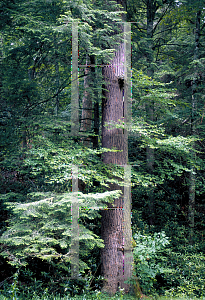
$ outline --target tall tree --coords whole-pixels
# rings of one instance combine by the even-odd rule
[[[189,243],[191,244],[193,243],[194,227],[195,203],[196,177],[195,179],[196,170],[194,165],[192,162],[189,178],[189,196],[188,213],[189,235]],[[195,135],[196,133],[196,123],[197,95],[197,81],[199,75],[197,65],[195,68],[194,77],[192,83],[192,89],[191,122],[191,135]],[[194,51],[194,61],[197,61],[199,58],[200,35],[200,33],[201,11],[200,7],[196,14],[195,40]],[[193,161],[195,161],[195,155],[196,155],[194,151],[191,152]],[[194,149],[194,145],[193,143],[193,147]]]
[[[147,34],[147,67],[147,75],[151,78],[153,78],[154,71],[153,67],[154,57],[153,44],[154,22],[155,14],[158,7],[157,6],[156,1],[151,0],[147,0],[147,30],[146,28]],[[149,191],[148,200],[149,220],[149,224],[152,225],[154,224],[154,191],[152,187],[151,187]],[[146,151],[147,171],[151,174],[152,174],[154,170],[154,149],[153,149],[148,146],[146,147]],[[146,112],[147,122],[149,122],[153,123],[154,119],[154,102],[155,101],[151,100],[146,103]]]
[[[127,133],[125,129],[113,127],[111,123],[120,124],[123,120],[126,108],[125,108],[123,100],[123,89],[125,67],[124,63],[125,53],[125,44],[121,41],[116,50],[115,55],[109,66],[104,67],[102,70],[105,82],[102,105],[102,146],[106,148],[121,150],[118,152],[107,152],[103,154],[103,162],[109,166],[109,164],[113,164],[123,166],[127,165],[128,161],[128,148]],[[125,234],[123,225],[123,221],[126,217],[123,211],[125,204],[122,196],[115,200],[113,204],[108,204],[108,210],[102,211],[102,216],[101,231],[105,246],[101,251],[102,272],[105,280],[103,290],[111,294],[116,294],[118,287],[125,288],[126,293],[129,289],[129,285],[123,282],[131,275],[132,264],[126,265],[127,271],[125,275],[123,267],[124,255],[124,250],[132,256],[131,245],[131,218],[130,220],[130,224],[127,224],[127,229],[130,240],[126,242],[130,247],[129,249],[125,249],[125,245],[123,240]],[[115,183],[109,185],[111,190],[121,190],[123,195],[124,189],[119,184]],[[118,4],[122,4],[125,9],[126,6],[126,1],[117,1]],[[121,31],[123,31],[123,26],[119,25]],[[123,14],[122,18],[125,22],[125,17]],[[131,209],[129,213],[131,214]]]

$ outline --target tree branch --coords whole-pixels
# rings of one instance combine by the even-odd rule
[[[67,78],[58,90],[58,92],[52,96],[48,98],[45,100],[35,103],[34,103],[30,105],[24,110],[23,115],[25,115],[28,111],[29,110],[30,110],[36,107],[41,104],[49,102],[51,100],[57,96],[62,92],[64,88],[70,85],[73,81],[77,80],[82,77],[86,76],[89,74],[84,74],[80,76],[76,79],[72,81],[72,79],[68,84],[64,85],[65,83],[68,79]]]
[[[166,8],[164,12],[159,19],[156,25],[154,26],[153,33],[153,35],[157,27],[163,18],[166,14],[171,5],[170,3],[167,8]]]
[[[175,29],[176,25],[180,24],[178,23],[175,24],[175,25],[171,27],[171,26],[168,28],[159,32],[158,32],[152,36],[155,36],[159,34],[164,33],[166,31],[172,30]]]

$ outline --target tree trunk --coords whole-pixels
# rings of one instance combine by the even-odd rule
[[[88,75],[86,76],[84,78],[84,94],[82,104],[82,111],[81,124],[80,131],[85,133],[86,135],[91,131],[92,119],[92,100],[91,96],[89,92],[89,81],[88,74],[90,73],[90,69],[87,67],[86,67],[85,71],[85,75]],[[84,145],[88,146],[89,148],[90,144],[90,138],[88,137],[87,136],[84,140]],[[86,60],[86,65],[87,65],[87,61],[88,57]]]
[[[89,56],[89,63],[92,65],[89,69],[88,66],[85,70],[85,75],[87,75],[84,79],[84,95],[82,103],[82,114],[80,131],[86,133],[87,137],[84,138],[84,145],[88,146],[89,147],[90,145],[91,139],[88,135],[90,131],[91,133],[92,127],[93,113],[94,111],[94,133],[96,136],[92,138],[93,147],[94,149],[98,148],[99,123],[99,109],[98,96],[96,92],[95,91],[95,84],[97,84],[95,76],[95,59],[94,55],[90,55],[92,56]],[[86,63],[87,65],[87,61],[86,59]],[[92,93],[91,91],[92,88]]]
[[[54,51],[55,59],[55,69],[56,81],[55,79],[56,83],[56,101],[55,110],[55,114],[58,118],[59,108],[59,85],[60,81],[59,66],[58,56],[57,41],[57,36],[54,35],[54,45],[55,53]]]
[[[96,87],[98,83],[97,81],[97,77],[95,71],[96,70],[94,66],[95,64],[95,56],[93,55],[91,55],[90,58],[91,65],[93,65],[91,68],[91,73],[93,74],[93,78],[92,85],[94,93],[94,113],[94,131],[95,137],[94,135],[92,142],[93,140],[93,148],[96,149],[98,148],[99,129],[99,103],[98,94],[96,91]],[[95,86],[95,90],[94,88]]]
[[[154,73],[153,64],[154,57],[153,56],[153,25],[156,9],[156,5],[153,0],[148,0],[147,3],[147,75],[152,78]],[[152,187],[151,186],[148,192],[148,212],[149,218],[148,216],[149,225],[154,225],[155,219],[155,207],[154,192],[154,188]],[[146,149],[146,158],[147,170],[149,174],[153,174],[154,170],[154,150],[147,146]],[[154,120],[154,103],[153,101],[149,101],[146,105],[146,117],[148,124],[151,120],[151,124]]]
[[[115,200],[114,205],[108,205],[109,209],[102,212],[102,223],[101,227],[102,235],[105,245],[104,249],[102,249],[102,270],[105,280],[104,290],[114,295],[117,291],[118,285],[122,287],[123,261],[123,250],[122,252],[123,244],[123,197],[120,198]],[[110,149],[114,148],[124,151],[115,153],[111,152],[108,152],[103,155],[103,163],[110,164],[125,165],[127,162],[127,142],[123,133],[123,129],[110,129],[109,127],[105,127],[105,123],[111,121],[118,122],[119,119],[123,120],[123,93],[119,88],[118,81],[112,69],[112,68],[107,67],[103,69],[103,75],[107,82],[106,86],[105,97],[103,100],[103,109],[102,114],[103,118],[102,129],[102,146]],[[110,185],[110,190],[121,189],[123,193],[123,189],[118,184]],[[120,56],[122,49],[120,49],[116,54],[116,59]]]
[[[195,174],[195,168],[193,164],[191,164],[191,169],[189,177],[189,196],[188,213],[189,235],[189,243],[193,245],[194,228],[195,219],[194,221],[195,210],[195,179],[196,181]],[[197,95],[196,97],[197,89],[197,70],[196,68],[194,78],[192,84],[192,102],[191,123],[191,135],[195,135],[196,125],[196,119],[197,99]],[[200,30],[201,10],[199,10],[196,15],[196,24],[195,39],[194,60],[197,60],[199,57],[199,48]],[[191,154],[194,162],[195,159],[195,154],[193,150]],[[194,142],[192,146],[194,149]]]
[[[130,206],[127,199],[123,196],[115,200],[113,204],[108,204],[108,210],[102,211],[101,233],[105,246],[101,251],[102,273],[105,280],[104,282],[103,291],[107,292],[111,295],[115,294],[119,287],[124,288],[127,293],[129,290],[129,285],[124,283],[132,273],[131,270],[132,268],[131,263],[126,265],[126,273],[123,265],[124,259],[124,255],[130,255],[130,262],[132,262],[131,233],[131,207],[127,208],[126,205]],[[110,65],[102,69],[103,75],[106,82],[103,92],[102,111],[102,146],[107,148],[121,150],[121,152],[107,152],[103,154],[103,162],[106,164],[115,164],[125,166],[125,170],[128,160],[128,150],[127,133],[125,129],[119,128],[114,128],[110,125],[106,126],[106,122],[112,121],[119,124],[119,120],[123,121],[126,108],[123,101],[123,89],[119,79],[120,78],[124,81],[123,75],[125,70],[123,65],[125,53],[124,43],[121,42]],[[121,190],[124,194],[128,195],[127,191],[129,184],[123,188],[116,183],[114,184],[110,184],[110,190]],[[124,228],[123,220],[127,220]]]

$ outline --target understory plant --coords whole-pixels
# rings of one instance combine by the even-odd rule
[[[170,249],[167,252],[167,254],[164,258],[164,264],[166,263],[167,267],[170,268],[171,272],[162,275],[163,281],[167,287],[165,293],[168,296],[175,296],[180,297],[184,295],[191,297],[200,297],[205,296],[205,275],[204,271],[205,267],[205,255],[196,251],[195,247],[188,245],[183,252],[175,252]]]
[[[155,294],[153,293],[163,294],[168,297],[177,297],[181,298],[185,297],[201,297],[205,296],[205,275],[204,271],[205,267],[205,254],[198,251],[199,245],[181,245],[180,250],[171,246],[171,242],[164,232],[149,234],[138,231],[134,236],[135,242],[136,242],[133,253],[134,254],[135,272],[142,290],[146,294]]]
[[[149,294],[154,291],[154,284],[156,281],[156,277],[158,274],[162,274],[168,271],[158,259],[165,247],[170,243],[168,238],[164,232],[156,233],[152,235],[145,234],[139,231],[134,234],[134,239],[136,243],[133,251],[135,266],[135,274],[139,280],[140,285],[142,289],[145,294]]]
[[[95,247],[103,248],[103,241],[86,226],[85,220],[93,220],[99,216],[99,205],[102,200],[107,201],[112,201],[112,199],[119,196],[119,191],[108,192],[95,194],[71,193],[65,193],[53,195],[49,194],[48,197],[42,200],[30,201],[26,203],[9,203],[8,205],[12,210],[13,216],[9,223],[9,225],[0,238],[2,244],[1,255],[8,260],[10,264],[17,267],[21,267],[27,265],[27,259],[37,258],[46,261],[55,266],[58,265],[59,268],[70,272],[70,262],[71,258],[70,247],[71,247],[72,221],[71,207],[73,203],[77,201],[79,206],[79,271],[81,275],[85,273],[85,269],[90,269],[84,260]]]

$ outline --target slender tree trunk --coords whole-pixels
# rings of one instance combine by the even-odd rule
[[[195,192],[196,170],[193,164],[192,163],[189,178],[189,198],[188,213],[189,235],[189,244],[193,244],[194,229],[195,217]],[[192,84],[192,97],[191,128],[191,135],[195,135],[196,125],[196,120],[197,98],[197,68],[195,71],[195,75]],[[197,60],[199,57],[199,50],[200,30],[201,10],[199,10],[196,15],[196,22],[195,39],[194,60]],[[193,150],[191,154],[194,162],[195,159],[195,154]],[[195,147],[194,143],[193,145],[193,149]]]
[[[85,133],[87,135],[86,136],[83,140],[84,145],[88,147],[91,146],[91,139],[88,135],[92,128],[92,119],[93,109],[94,111],[94,134],[97,135],[92,138],[93,147],[94,149],[98,148],[99,125],[99,107],[98,96],[96,92],[95,84],[96,84],[95,63],[95,57],[96,56],[92,55],[89,58],[89,63],[94,66],[92,66],[85,69],[85,73],[84,82],[84,95],[82,103],[82,115],[80,131]],[[82,180],[79,180],[79,189],[81,192],[85,192],[86,187]],[[94,185],[98,185],[98,183],[94,181]],[[87,59],[86,61],[86,66],[87,64]],[[94,105],[94,110],[93,108]]]
[[[57,40],[57,36],[54,35],[54,41],[55,57],[55,74],[56,80],[55,78],[56,84],[56,94],[57,92],[56,99],[55,111],[55,115],[58,116],[59,110],[59,82],[60,81],[59,74],[59,66],[58,57]]]
[[[28,132],[29,134],[29,129],[27,125],[28,112],[27,110],[24,116],[25,119],[24,122],[22,133],[22,145],[23,151],[26,151],[28,146],[29,141]],[[28,70],[28,78],[31,83],[35,78],[35,68],[36,60],[38,59],[34,60],[34,66]],[[25,154],[24,152],[23,158],[25,158]],[[30,100],[28,97],[28,99],[30,105]]]
[[[92,121],[92,98],[89,91],[89,84],[90,84],[88,76],[85,76],[84,79],[84,94],[82,102],[82,114],[80,131],[85,133],[87,134],[91,131]],[[89,146],[90,144],[90,138],[88,137],[87,136],[84,140],[84,145]],[[85,75],[87,75],[91,72],[90,71],[89,67],[86,67],[85,70]],[[88,56],[86,60],[86,66],[88,62]]]
[[[93,79],[92,84],[94,99],[93,103],[94,107],[94,132],[95,136],[93,138],[93,148],[96,149],[98,148],[99,129],[99,103],[98,94],[96,90],[96,87],[98,83],[97,80],[97,74],[94,72],[96,71],[95,67],[92,66],[91,69],[92,77]],[[90,58],[91,65],[95,65],[95,56],[93,55],[91,55]]]
[[[86,135],[83,137],[82,138],[83,144],[88,147],[90,146],[90,139],[88,135],[91,130],[92,120],[92,99],[90,93],[89,94],[90,84],[89,75],[90,71],[89,67],[87,67],[85,69],[85,75],[88,75],[84,77],[84,93],[82,103],[82,113],[81,120],[80,131]],[[79,179],[78,181],[79,191],[85,193],[86,189],[86,185],[83,181]],[[86,62],[86,66],[87,66],[88,62],[88,57],[87,55]]]
[[[122,42],[116,51],[115,56],[110,65],[102,69],[103,75],[106,82],[104,92],[103,90],[102,113],[102,146],[107,148],[121,150],[121,152],[107,152],[103,154],[103,162],[106,164],[114,164],[123,166],[127,165],[128,159],[128,154],[127,131],[121,128],[113,128],[111,125],[105,126],[107,122],[113,121],[119,124],[119,120],[123,121],[124,114],[123,89],[119,81],[119,77],[123,80],[120,74],[124,73],[124,64],[123,66],[125,51],[124,45]],[[127,273],[131,274],[132,267],[130,263],[125,275],[123,265],[125,250],[132,255],[131,246],[131,224],[127,224],[130,229],[127,229],[127,238],[130,233],[130,243],[127,240],[126,245],[130,244],[130,248],[131,249],[125,249],[124,239],[124,226],[123,221],[126,217],[123,212],[123,207],[125,207],[124,201],[127,200],[122,197],[115,199],[114,204],[108,204],[108,210],[102,211],[101,233],[105,246],[102,250],[101,255],[102,269],[102,273],[105,279],[103,289],[105,291],[112,295],[116,293],[119,287],[124,288],[127,293],[129,289],[129,285],[124,283],[126,279]],[[124,189],[116,183],[114,184],[110,184],[110,190],[121,190],[123,196]]]
[[[55,68],[56,76],[56,94],[57,92],[56,99],[56,105],[55,109],[56,113],[56,116],[58,116],[59,110],[59,80],[60,82],[59,77],[59,64],[56,56]]]
[[[152,78],[154,73],[153,64],[154,57],[153,56],[153,24],[156,10],[156,6],[154,1],[152,0],[148,0],[147,3],[147,75]],[[151,186],[148,192],[148,205],[149,223],[150,225],[154,225],[155,219],[155,207],[154,192],[154,188],[152,187]],[[151,147],[146,147],[146,154],[147,170],[149,174],[153,174],[154,170],[154,149],[149,148]],[[146,114],[147,122],[151,122],[151,124],[154,120],[154,101],[150,101],[146,103]]]
[[[94,133],[96,136],[92,138],[93,147],[94,149],[98,148],[99,125],[99,107],[98,96],[96,92],[96,84],[97,84],[96,80],[95,67],[94,68],[95,62],[95,56],[91,55],[89,58],[91,66],[90,68],[86,68],[85,70],[85,74],[90,76],[88,76],[84,77],[84,94],[82,106],[82,110],[81,129],[80,127],[81,132],[83,132],[87,133],[91,132],[92,127],[93,113],[94,111]],[[86,146],[90,146],[91,139],[89,136],[85,138],[84,143]]]

